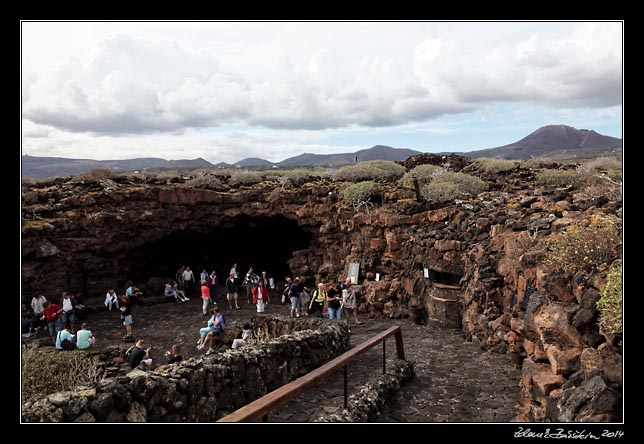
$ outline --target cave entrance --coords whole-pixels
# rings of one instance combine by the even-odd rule
[[[440,284],[457,286],[460,285],[461,276],[445,272],[438,271],[431,269],[429,271],[431,281]]]
[[[252,265],[257,275],[266,270],[277,282],[292,274],[287,261],[292,258],[294,251],[309,248],[312,239],[297,222],[283,217],[238,217],[213,227],[210,231],[203,233],[188,230],[174,233],[158,241],[145,246],[128,258],[130,273],[130,277],[136,282],[146,282],[149,277],[165,277],[173,279],[179,264],[189,265],[198,281],[201,271],[205,268],[209,274],[214,269],[222,286],[233,263],[237,263],[237,269],[241,279]]]

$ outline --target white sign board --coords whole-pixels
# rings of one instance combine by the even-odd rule
[[[424,268],[424,278],[429,278],[429,270],[428,268]]]
[[[351,280],[352,285],[353,284],[357,284],[358,280],[359,270],[359,263],[353,263],[353,262],[349,264],[349,267],[348,276]]]
[[[377,273],[375,275],[375,281],[379,281],[380,279],[380,275],[381,274]]]

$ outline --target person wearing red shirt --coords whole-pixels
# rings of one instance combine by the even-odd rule
[[[260,280],[255,286],[252,290],[253,300],[257,307],[257,313],[263,313],[265,309],[265,304],[269,302],[268,295],[268,289],[264,287],[264,283]]]
[[[40,320],[47,320],[50,336],[52,340],[57,336],[58,332],[62,330],[62,320],[61,316],[63,309],[58,305],[53,303],[45,302],[43,305],[44,308],[43,315]]]

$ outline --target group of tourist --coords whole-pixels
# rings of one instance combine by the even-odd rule
[[[282,295],[282,303],[290,301],[290,318],[312,315],[323,318],[325,310],[330,320],[340,320],[343,313],[351,332],[352,320],[359,325],[355,292],[350,277],[343,282],[319,283],[313,292],[305,286],[299,277],[291,279],[287,277]],[[35,296],[31,302],[34,326],[39,329],[39,323],[43,323],[48,327],[50,337],[57,350],[89,349],[97,340],[84,322],[76,331],[76,310],[79,305],[71,295],[64,291],[58,304],[49,302],[44,295]],[[259,276],[251,266],[241,282],[236,263],[231,268],[224,285],[228,307],[239,310],[238,287],[244,287],[248,304],[254,304],[258,313],[264,313],[271,300],[270,294],[275,290],[275,281],[265,270]],[[200,275],[201,311],[204,316],[210,315],[205,327],[200,329],[196,347],[207,355],[213,353],[215,342],[225,330],[225,319],[216,302],[218,279],[214,269],[210,274],[204,268]],[[112,287],[105,294],[104,304],[108,312],[119,311],[125,333],[122,340],[135,340],[132,332],[133,318],[133,307],[141,302],[144,294],[134,285],[130,283],[121,298]],[[164,295],[178,302],[189,302],[189,295],[196,287],[196,280],[189,266],[179,266],[174,281],[165,284]],[[146,347],[144,340],[139,339],[126,353],[130,368],[150,369],[152,364],[151,347]],[[252,336],[252,330],[249,323],[244,323],[241,337],[233,341],[232,348],[237,349],[249,341]],[[175,344],[165,354],[169,365],[183,360],[179,345]],[[23,334],[26,319],[31,325],[32,319],[23,316]]]

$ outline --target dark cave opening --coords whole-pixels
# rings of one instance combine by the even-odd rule
[[[209,232],[201,233],[188,230],[174,233],[156,242],[147,245],[132,253],[125,261],[124,267],[129,269],[128,277],[135,282],[146,282],[149,277],[166,277],[172,280],[179,265],[187,265],[192,269],[197,281],[201,273],[204,268],[209,272],[216,271],[221,286],[224,282],[233,263],[237,263],[237,270],[242,280],[251,265],[257,274],[266,271],[278,282],[292,274],[287,261],[293,257],[293,251],[309,248],[311,238],[296,221],[281,217],[241,217],[229,220],[226,224],[213,227]]]

